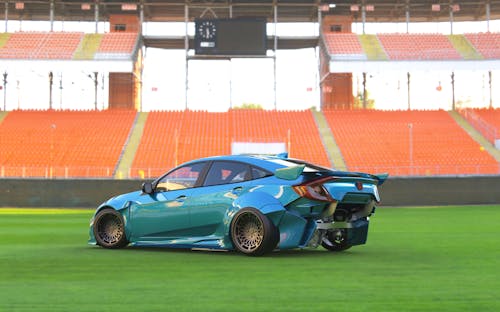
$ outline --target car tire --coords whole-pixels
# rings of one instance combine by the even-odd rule
[[[113,249],[125,247],[128,243],[125,232],[124,220],[121,214],[117,211],[113,209],[105,209],[98,212],[94,219],[93,231],[97,244],[103,247]]]
[[[329,230],[323,238],[321,244],[327,250],[336,252],[343,251],[348,249],[353,246],[348,244],[347,229],[336,229],[334,230]]]
[[[244,208],[237,212],[233,218],[231,224],[231,238],[235,249],[247,255],[254,256],[258,256],[263,255],[272,251],[275,249],[279,241],[279,232],[270,219],[255,208]]]

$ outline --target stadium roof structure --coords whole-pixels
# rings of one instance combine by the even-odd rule
[[[144,22],[162,22],[185,21],[187,16],[190,21],[203,16],[222,18],[239,17],[265,17],[270,22],[274,21],[277,13],[279,22],[314,22],[318,20],[318,10],[323,10],[325,14],[345,16],[352,16],[354,21],[359,21],[363,18],[367,22],[404,22],[408,20],[412,22],[426,22],[449,21],[452,11],[453,21],[476,21],[500,18],[500,0],[467,0],[463,1],[451,0],[332,0],[325,1],[319,0],[200,0],[115,0],[23,0],[16,1],[8,0],[2,0],[0,4],[4,2],[5,18],[11,20],[37,20],[94,21],[96,16],[95,12],[97,7],[99,21],[107,20],[110,15],[119,14],[140,14]]]

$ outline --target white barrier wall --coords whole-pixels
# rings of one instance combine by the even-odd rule
[[[269,143],[240,142],[233,142],[231,148],[231,152],[233,155],[244,154],[278,154],[286,152],[286,144],[281,142]]]

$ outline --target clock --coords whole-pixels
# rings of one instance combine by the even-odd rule
[[[215,21],[207,20],[203,20],[202,22],[201,20],[197,26],[197,34],[201,40],[211,41],[215,40],[217,30],[216,26]]]

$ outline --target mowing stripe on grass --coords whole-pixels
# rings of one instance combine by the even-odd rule
[[[500,258],[499,237],[500,206],[459,206],[454,207],[414,208],[380,208],[371,219],[367,244],[339,253],[329,252],[323,249],[278,251],[264,257],[249,257],[233,252],[222,253],[196,252],[158,248],[128,248],[112,250],[87,245],[90,211],[65,209],[68,213],[42,213],[37,209],[30,209],[31,213],[1,214],[0,222],[0,311],[266,311],[482,311],[500,311],[500,302],[498,298]]]
[[[40,214],[44,215],[49,214],[60,214],[64,215],[69,214],[89,214],[95,211],[92,209],[80,208],[68,209],[46,208],[0,208],[0,215],[16,215],[23,214],[21,215],[34,214]]]

